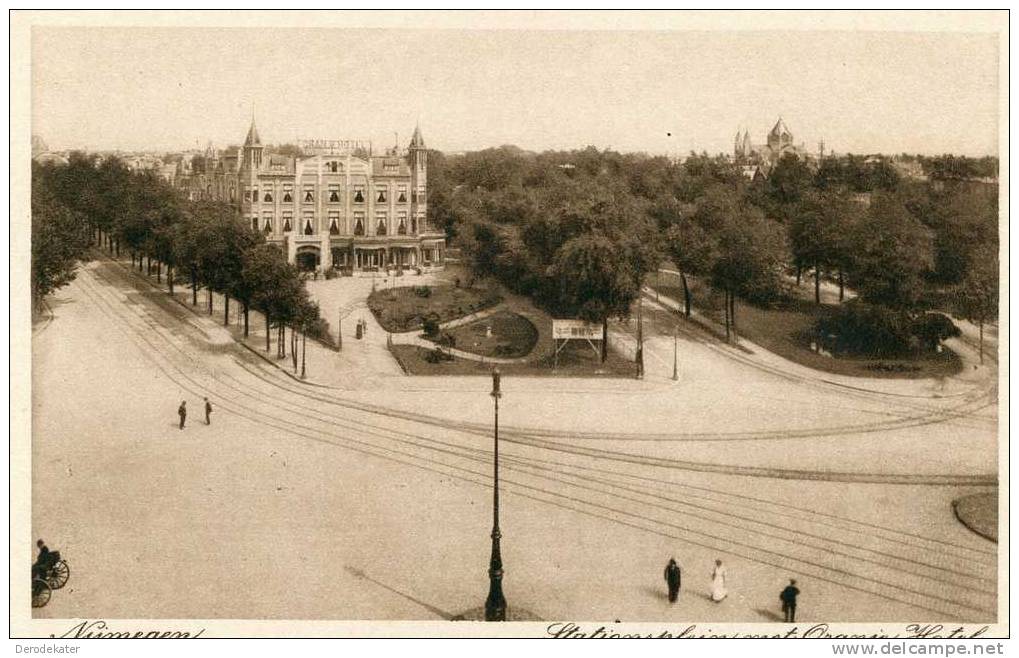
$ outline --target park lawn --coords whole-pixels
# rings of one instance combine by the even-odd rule
[[[532,322],[522,315],[505,310],[499,310],[493,315],[441,332],[453,338],[453,347],[468,352],[488,357],[511,358],[518,358],[526,356],[531,353],[538,341],[539,332]],[[487,331],[491,327],[491,336]]]
[[[792,299],[768,308],[760,307],[737,299],[736,308],[736,328],[740,336],[784,358],[810,368],[830,373],[858,377],[881,378],[939,378],[953,375],[962,371],[962,361],[956,353],[945,347],[941,353],[928,353],[912,358],[888,358],[844,356],[826,356],[810,349],[812,328],[824,309],[808,300]],[[693,309],[720,325],[724,325],[724,311],[720,302],[721,295],[701,282],[688,277],[692,295]],[[682,287],[670,282],[658,286],[659,293],[682,304]],[[724,327],[720,332],[710,331],[714,335],[724,337]]]
[[[954,500],[952,504],[956,516],[962,523],[975,532],[988,539],[997,542],[998,538],[998,493],[996,489],[994,492],[974,494]]]
[[[534,360],[518,363],[500,364],[457,358],[437,363],[430,363],[426,357],[430,351],[415,345],[395,345],[389,348],[407,375],[422,376],[475,375],[487,375],[496,367],[504,374],[512,376],[555,377],[630,378],[636,377],[636,367],[633,361],[610,349],[606,360],[603,364],[590,346],[585,343],[576,342],[569,345],[559,354],[558,367],[555,367],[551,353]]]
[[[435,314],[439,323],[445,322],[465,316],[496,305],[501,302],[502,296],[492,289],[480,287],[467,288],[452,286],[403,286],[395,288],[376,290],[369,295],[367,305],[379,323],[388,332],[399,333],[421,329],[422,319],[430,314]],[[430,290],[429,296],[422,296],[415,292],[424,289]]]

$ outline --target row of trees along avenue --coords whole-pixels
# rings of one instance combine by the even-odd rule
[[[266,319],[266,352],[275,329],[278,355],[286,356],[286,327],[292,327],[291,342],[295,341],[297,330],[319,338],[327,335],[317,304],[310,301],[298,270],[287,263],[281,250],[241,220],[236,208],[225,203],[187,201],[166,182],[148,172],[132,172],[115,157],[101,161],[75,152],[66,164],[32,165],[32,301],[35,308],[47,294],[72,280],[77,262],[88,259],[91,247],[100,246],[118,257],[123,249],[130,253],[132,266],[166,281],[170,294],[183,280],[191,289],[191,305],[198,306],[200,289],[206,288],[209,314],[213,311],[213,291],[224,297],[224,324],[228,324],[231,298],[240,304],[245,336],[249,334],[249,308],[261,311]]]
[[[748,180],[728,158],[692,154],[680,164],[667,158],[587,148],[579,151],[533,153],[508,146],[448,157],[430,155],[430,219],[462,247],[466,263],[475,275],[494,277],[513,290],[529,295],[556,317],[576,317],[600,323],[627,315],[645,277],[667,259],[681,272],[686,314],[694,302],[687,277],[696,277],[722,295],[727,332],[736,333],[736,298],[764,307],[790,297],[804,272],[813,275],[815,303],[821,305],[823,280],[837,284],[841,303],[849,287],[859,298],[838,308],[849,320],[881,318],[906,332],[884,346],[873,340],[875,352],[900,352],[919,341],[918,334],[944,325],[929,321],[928,311],[939,310],[972,320],[982,326],[997,316],[998,274],[997,187],[960,176],[960,172],[996,172],[996,158],[973,160],[950,156],[917,159],[930,173],[926,179],[902,178],[888,160],[841,156],[810,163],[791,155],[784,156],[764,179]],[[839,323],[821,319],[817,327],[837,331]],[[942,339],[956,329],[949,322]]]

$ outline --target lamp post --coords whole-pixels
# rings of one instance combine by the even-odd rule
[[[304,323],[302,323],[301,348],[302,351],[301,356],[301,379],[304,379],[306,376],[306,328]]]
[[[637,379],[643,379],[644,375],[643,339],[642,314],[642,297],[638,299],[637,338],[636,355],[637,375]]]
[[[494,400],[495,408],[494,441],[493,518],[493,528],[491,534],[492,544],[489,571],[490,587],[485,604],[485,621],[505,621],[507,604],[502,591],[502,581],[503,573],[500,549],[499,509],[498,450],[498,406],[501,395],[500,386],[500,374],[497,367],[492,373],[493,387],[491,394]]]
[[[672,377],[673,381],[678,381],[678,324],[674,331],[674,362],[673,373]]]

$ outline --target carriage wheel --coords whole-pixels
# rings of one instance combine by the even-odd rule
[[[50,600],[52,592],[48,583],[40,579],[34,579],[32,583],[32,608],[40,608],[45,606]]]
[[[66,584],[69,578],[70,572],[69,566],[66,561],[60,560],[52,569],[47,580],[49,586],[53,589],[60,589]]]

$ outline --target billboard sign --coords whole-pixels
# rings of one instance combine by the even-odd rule
[[[602,340],[602,326],[597,323],[593,323],[581,320],[563,320],[553,319],[552,330],[554,340],[560,340],[575,339],[598,340]]]

